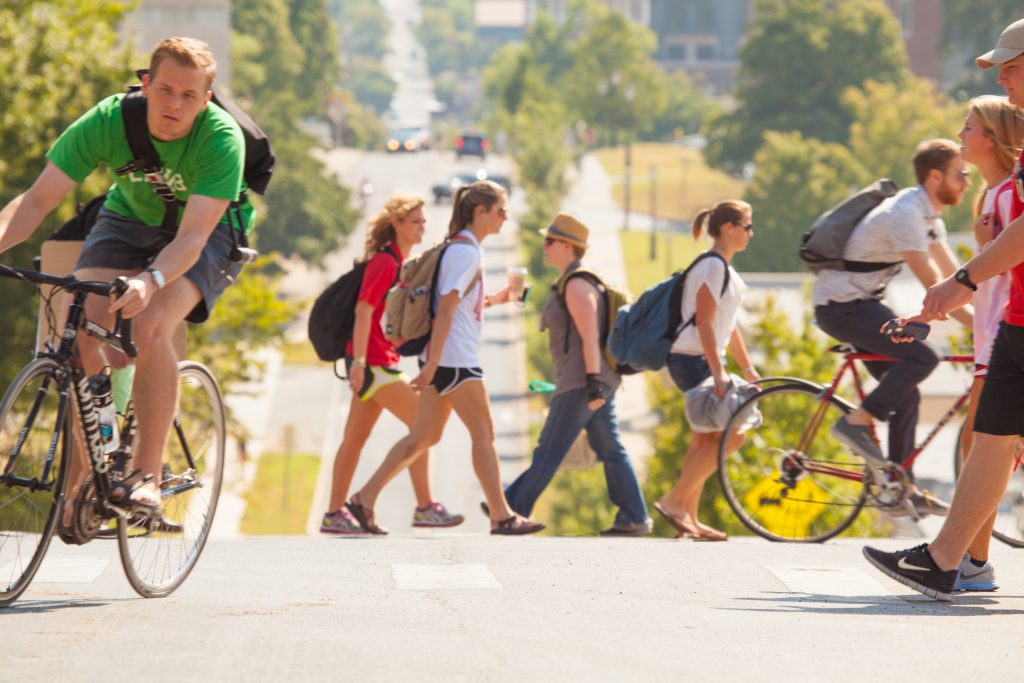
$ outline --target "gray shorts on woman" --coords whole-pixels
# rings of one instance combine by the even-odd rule
[[[107,210],[102,208],[95,224],[87,236],[75,269],[98,267],[127,271],[140,271],[150,265],[156,257],[174,238],[173,234]],[[242,268],[241,264],[232,261],[229,256],[234,243],[228,224],[219,223],[209,238],[197,261],[184,275],[201,293],[202,299],[185,319],[191,323],[201,323],[208,319],[215,302],[227,287],[235,281]]]

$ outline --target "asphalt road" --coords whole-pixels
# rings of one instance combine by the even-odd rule
[[[275,538],[212,541],[191,577],[177,593],[166,599],[147,600],[134,596],[123,577],[113,543],[96,542],[75,550],[56,544],[32,588],[13,606],[0,612],[0,681],[405,681],[649,681],[653,680],[930,681],[1019,681],[1024,653],[1024,553],[995,544],[992,559],[1003,587],[998,593],[963,595],[949,605],[930,601],[875,572],[861,557],[859,540],[811,546],[738,539],[719,544],[652,539],[500,538],[429,531],[415,536],[381,539]],[[910,543],[905,539],[878,543],[890,550]]]

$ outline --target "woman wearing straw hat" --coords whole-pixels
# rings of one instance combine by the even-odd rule
[[[549,228],[543,229],[545,261],[559,269],[559,278],[542,313],[540,329],[549,331],[549,346],[554,363],[555,390],[548,415],[530,466],[504,491],[509,504],[516,513],[529,517],[536,501],[549,483],[581,431],[586,430],[588,441],[603,465],[610,499],[619,508],[613,526],[601,534],[635,536],[651,533],[651,525],[634,468],[620,440],[614,402],[614,391],[620,383],[619,375],[608,366],[600,347],[599,321],[605,319],[607,305],[594,279],[585,276],[580,262],[587,249],[588,228],[572,215],[560,212]],[[564,304],[556,292],[564,289]]]

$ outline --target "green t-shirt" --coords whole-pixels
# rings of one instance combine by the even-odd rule
[[[81,182],[102,163],[106,164],[113,181],[103,208],[152,226],[161,226],[166,203],[153,192],[152,185],[146,181],[142,173],[134,172],[119,177],[114,171],[134,158],[126,137],[121,109],[122,93],[104,99],[67,128],[47,153],[47,158],[76,182]],[[245,187],[243,178],[244,140],[240,127],[231,115],[211,102],[198,116],[190,133],[182,138],[168,142],[151,138],[163,165],[163,177],[178,199],[185,201],[193,194],[234,202]],[[243,222],[247,233],[252,220],[252,206],[247,200],[242,207]],[[184,211],[179,209],[179,223]]]

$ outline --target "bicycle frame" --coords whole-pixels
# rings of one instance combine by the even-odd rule
[[[898,359],[878,354],[855,352],[847,352],[839,370],[830,384],[824,387],[819,407],[801,436],[798,446],[799,453],[806,453],[817,434],[830,399],[834,397],[852,408],[854,407],[836,394],[843,379],[847,373],[851,374],[859,400],[863,402],[866,395],[861,378],[855,367],[855,361],[898,362]],[[899,466],[904,472],[908,472],[919,455],[932,441],[936,435],[966,403],[969,397],[969,389],[960,396],[929,433],[922,443],[921,441]],[[865,474],[831,466],[806,461],[802,466],[809,472],[828,475],[859,482],[865,480]],[[961,355],[942,356],[941,362],[966,363],[973,363],[973,356]],[[839,352],[839,347],[833,347],[832,352]],[[874,435],[874,425],[870,427]]]

